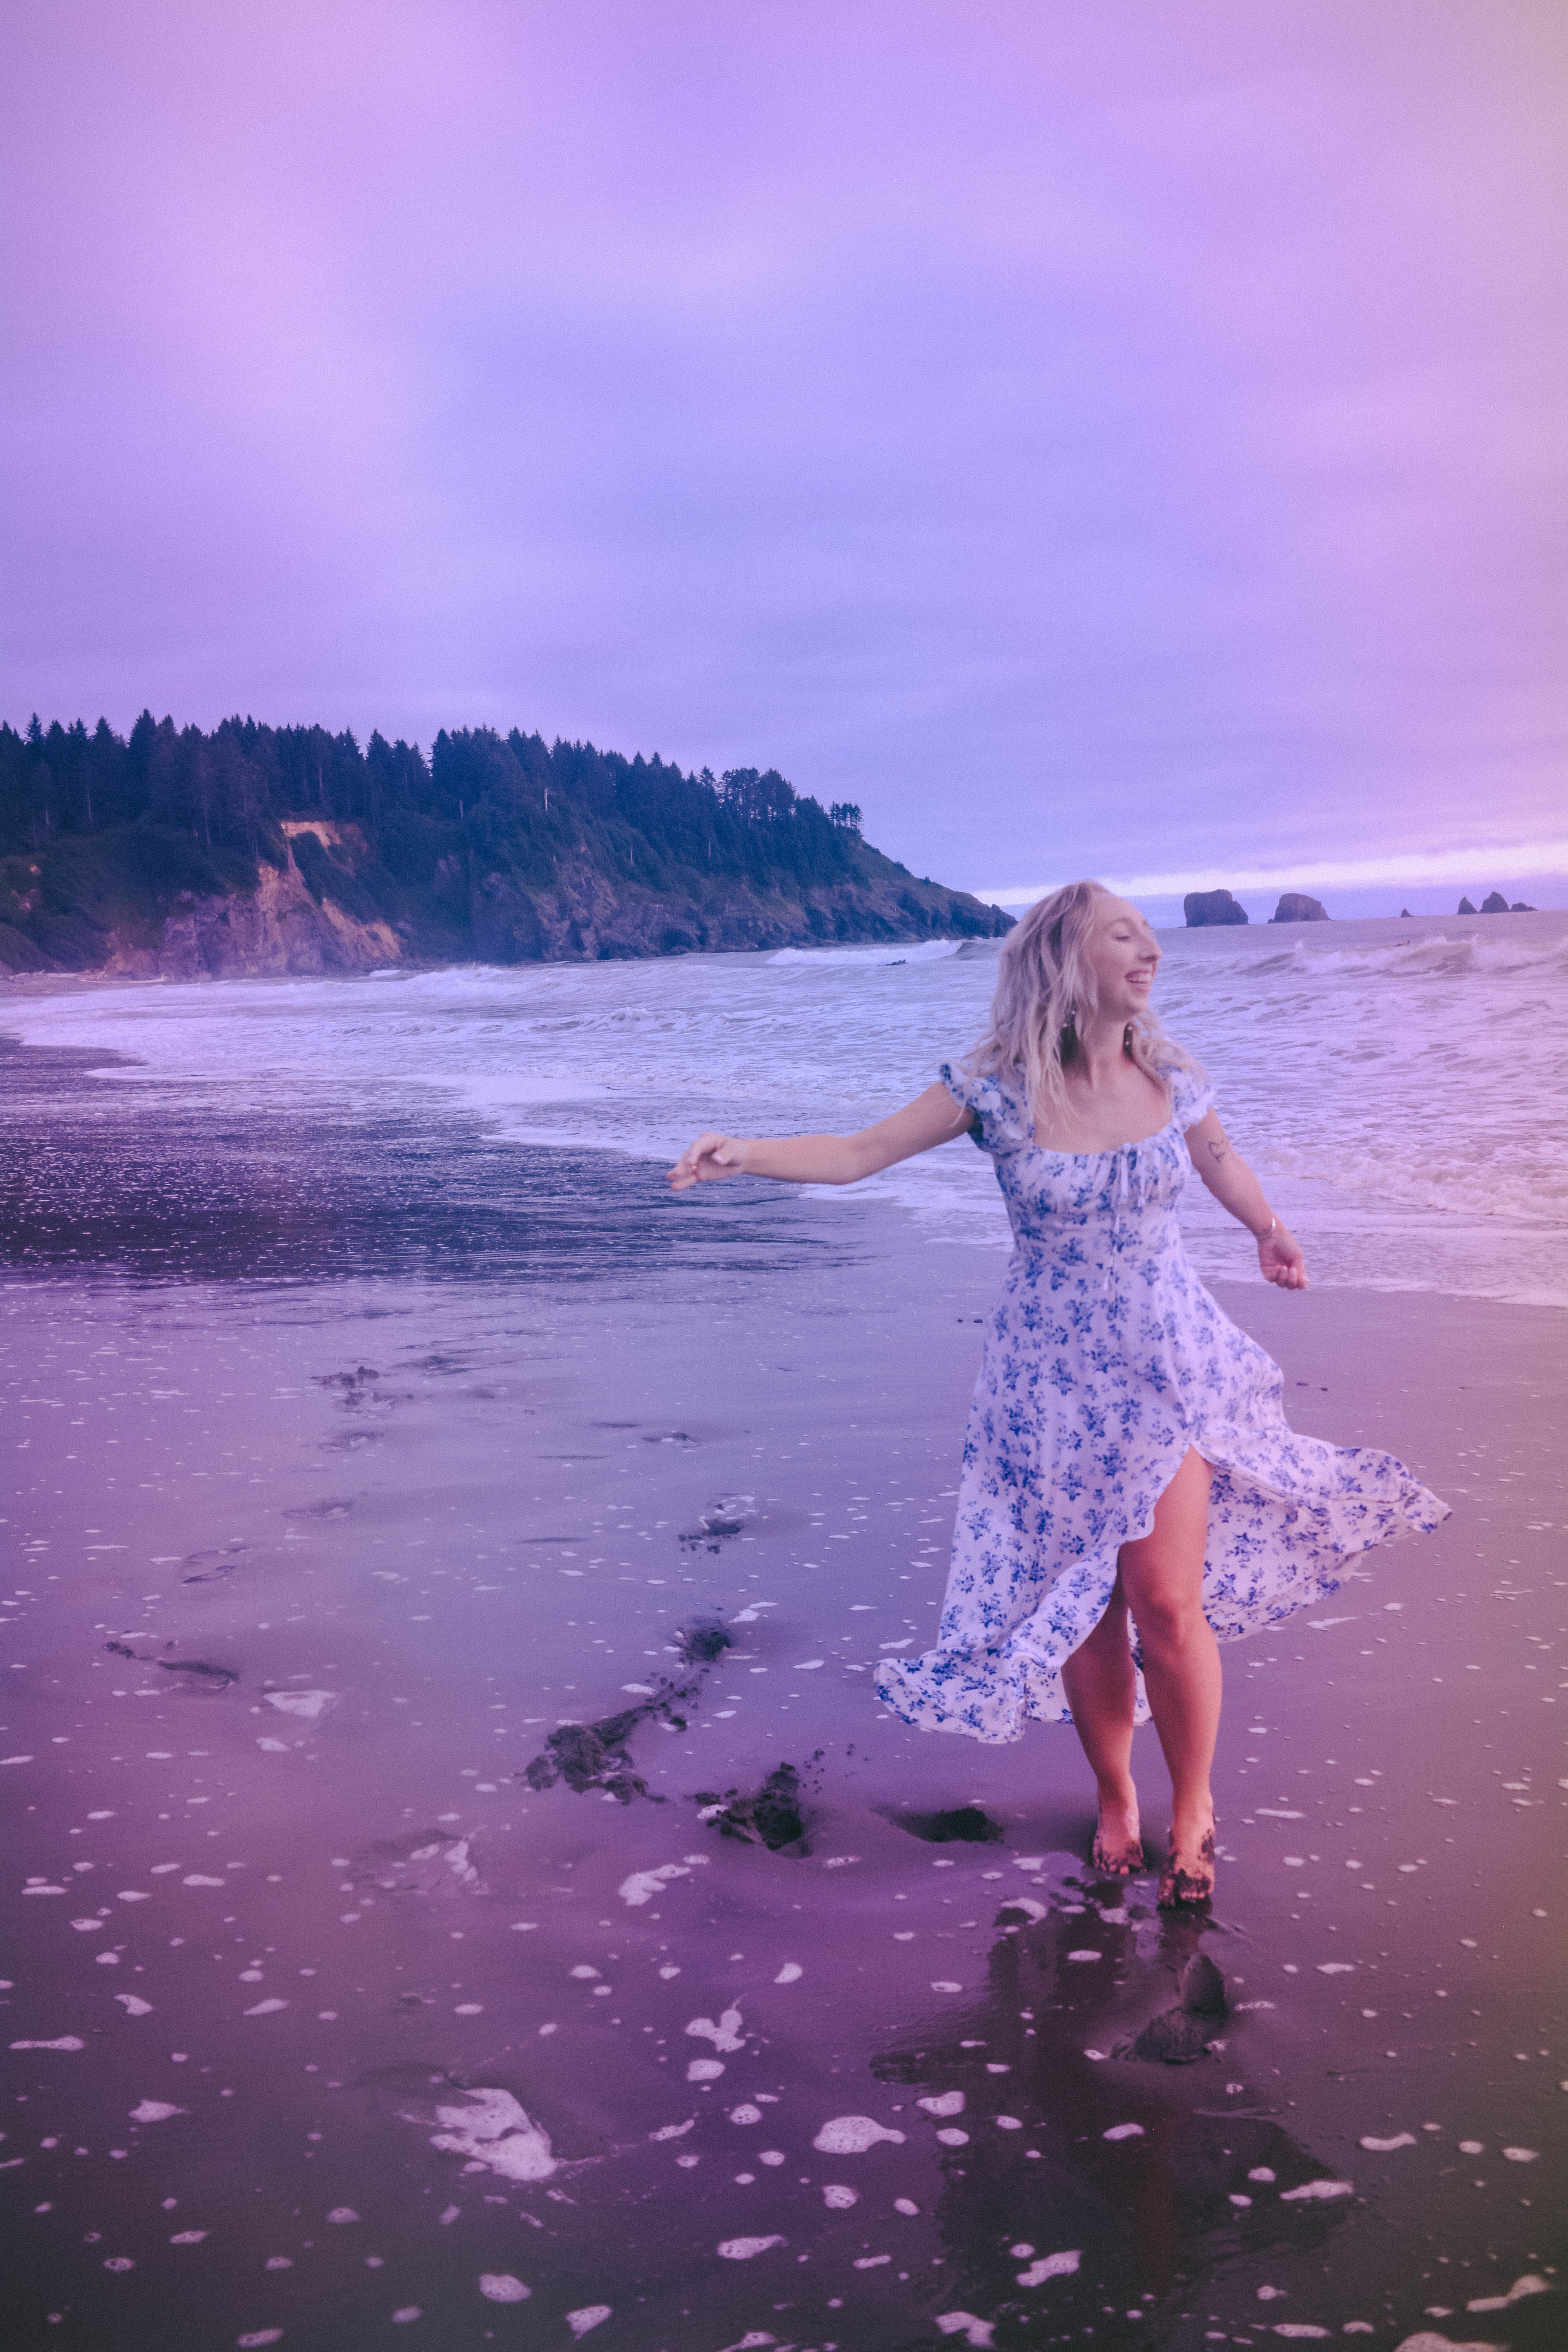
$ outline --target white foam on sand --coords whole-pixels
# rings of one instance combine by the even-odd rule
[[[710,2041],[716,2051],[731,2053],[743,2049],[745,2039],[741,2011],[731,2006],[722,2011],[717,2023],[703,2016],[690,2021],[685,2029],[687,2035]]]
[[[432,2137],[431,2145],[443,2151],[460,2155],[504,2178],[519,2181],[539,2181],[550,2179],[559,2168],[548,2135],[533,2122],[511,2094],[502,2089],[477,2088],[464,2094],[467,2105],[437,2105],[435,2116],[443,2128]]]
[[[1038,2258],[1026,2270],[1017,2274],[1017,2284],[1026,2287],[1035,2287],[1052,2278],[1072,2274],[1078,2271],[1081,2257],[1078,2250],[1060,2252]]]
[[[1552,2283],[1539,2274],[1527,2273],[1515,2280],[1505,2294],[1495,2296],[1488,2296],[1468,2301],[1466,2308],[1470,2313],[1488,2312],[1505,2309],[1517,2301],[1552,2291]]]
[[[531,2290],[513,2273],[481,2273],[478,2282],[480,2294],[491,2301],[509,2304],[528,2299]]]
[[[900,2130],[881,2126],[870,2117],[861,2115],[848,2115],[831,2119],[819,2129],[811,2145],[817,2152],[839,2155],[866,2153],[881,2141],[903,2145],[906,2135]]]
[[[316,1721],[326,1709],[336,1702],[338,1694],[322,1688],[300,1691],[274,1691],[264,1694],[266,1703],[280,1712],[310,1721]]]
[[[633,1908],[645,1906],[668,1884],[688,1876],[692,1867],[707,1864],[708,1856],[689,1856],[683,1863],[668,1863],[646,1871],[633,1874],[621,1882],[617,1891],[622,1900]]]
[[[934,2116],[946,2117],[963,2113],[965,2105],[965,2094],[960,2089],[919,2099],[914,2103],[922,2111]]]

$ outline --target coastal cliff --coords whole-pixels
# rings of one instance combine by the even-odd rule
[[[352,972],[386,966],[605,960],[713,950],[1003,936],[1012,922],[1002,910],[913,874],[862,840],[858,807],[823,808],[773,771],[689,775],[666,763],[489,730],[440,733],[427,761],[416,747],[374,736],[363,752],[352,736],[229,720],[208,736],[143,717],[126,741],[100,728],[0,729],[0,971],[177,978]]]

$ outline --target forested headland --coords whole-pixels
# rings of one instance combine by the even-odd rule
[[[915,876],[861,838],[858,808],[798,794],[776,770],[687,772],[666,761],[490,729],[441,730],[429,751],[374,732],[363,749],[352,733],[229,719],[207,733],[144,713],[124,739],[105,723],[0,728],[0,971],[112,971],[187,977],[251,971],[360,970],[389,962],[518,961],[669,954],[701,950],[1001,936],[1011,921],[1001,910]]]

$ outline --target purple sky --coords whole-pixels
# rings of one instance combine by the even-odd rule
[[[1142,1],[957,0],[564,0],[564,5],[16,0],[7,18],[0,195],[13,316],[0,354],[6,451],[0,714],[212,721],[232,710],[430,738],[439,724],[513,723],[703,765],[778,764],[802,790],[862,803],[869,837],[946,882],[1021,891],[1096,870],[1154,900],[1200,879],[1320,886],[1331,905],[1452,907],[1460,887],[1568,901],[1563,744],[1568,737],[1568,12],[1555,0]]]

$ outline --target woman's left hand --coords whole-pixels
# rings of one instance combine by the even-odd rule
[[[1260,1270],[1265,1279],[1282,1288],[1296,1290],[1309,1286],[1302,1249],[1286,1227],[1277,1223],[1269,1234],[1258,1240],[1258,1248]]]

